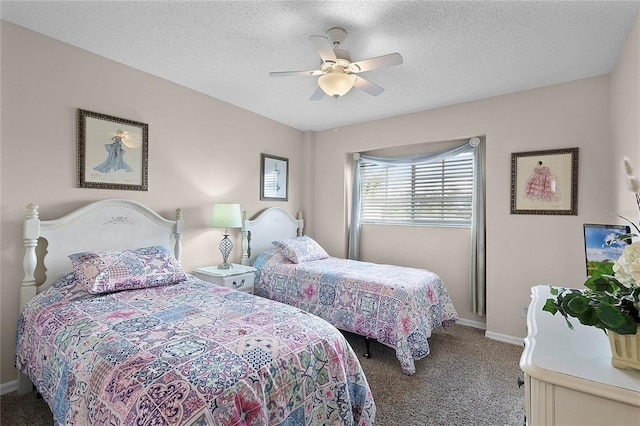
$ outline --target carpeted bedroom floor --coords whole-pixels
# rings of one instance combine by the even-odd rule
[[[374,341],[370,342],[372,358],[364,359],[361,355],[364,351],[364,341],[361,337],[345,333],[353,348],[358,354],[373,393],[377,408],[375,426],[480,425],[522,425],[524,420],[524,390],[517,385],[517,378],[523,376],[518,364],[523,347],[485,338],[483,330],[460,325],[454,325],[445,329],[437,328],[430,339],[431,354],[416,363],[417,373],[412,376],[405,376],[402,372],[393,350]],[[47,405],[33,393],[22,397],[13,392],[0,396],[0,425],[25,426],[53,425],[52,417]]]

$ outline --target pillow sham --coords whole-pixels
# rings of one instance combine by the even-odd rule
[[[124,290],[137,289],[173,284],[188,279],[177,260],[169,250],[161,246],[153,246],[133,250],[113,251],[86,252],[76,253],[68,256],[73,264],[75,275],[89,293],[98,294]]]
[[[74,285],[77,281],[77,279],[74,272],[68,272],[60,277],[55,283],[53,283],[51,287],[61,289],[67,287],[73,287]]]
[[[284,256],[278,248],[271,248],[273,249],[266,250],[259,254],[257,258],[254,260],[253,265],[254,268],[258,269],[258,271],[267,269],[278,265],[287,264],[292,265],[293,263],[288,258]]]
[[[273,241],[272,244],[276,246],[284,256],[294,263],[303,263],[309,261],[325,259],[329,257],[326,251],[313,239],[307,236],[302,236],[285,240]]]

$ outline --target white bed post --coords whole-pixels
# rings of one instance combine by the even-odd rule
[[[302,211],[298,211],[300,212],[297,212],[297,218],[299,222],[299,226],[297,230],[297,236],[300,237],[304,235],[304,222],[303,215]]]
[[[38,205],[31,203],[26,206],[27,210],[25,215],[23,231],[23,238],[25,250],[25,254],[23,260],[24,277],[22,281],[20,297],[20,313],[24,308],[26,303],[36,295],[37,291],[35,275],[35,271],[37,263],[36,250],[40,232],[40,223],[38,211]],[[18,383],[18,393],[22,395],[29,393],[33,390],[33,385],[27,376],[19,372]]]
[[[176,208],[176,229],[174,234],[175,238],[174,255],[177,260],[180,261],[182,249],[181,242],[183,232],[184,224],[183,210],[180,208]]]
[[[23,233],[23,238],[25,250],[25,254],[23,260],[24,277],[22,283],[20,301],[21,312],[27,302],[36,295],[36,286],[35,271],[37,262],[36,251],[39,235],[40,221],[38,215],[38,206],[34,203],[27,204],[27,211],[25,215]]]
[[[248,231],[246,226],[247,216],[247,212],[245,209],[242,213],[242,246],[243,250],[241,260],[241,265],[249,265],[249,254]]]

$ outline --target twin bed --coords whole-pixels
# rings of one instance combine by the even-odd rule
[[[443,283],[438,275],[427,270],[349,260],[332,257],[311,238],[304,236],[304,221],[300,212],[296,219],[283,209],[273,207],[265,210],[252,220],[243,217],[243,263],[257,268],[254,294],[293,306],[323,318],[339,329],[374,339],[394,349],[404,374],[411,375],[415,373],[415,361],[427,356],[430,351],[428,340],[434,328],[458,320],[458,315]]]
[[[376,408],[359,360],[340,332],[325,320],[294,307],[201,281],[183,271],[179,263],[183,220],[180,209],[173,220],[166,219],[138,203],[125,200],[105,200],[90,204],[56,220],[40,221],[37,205],[28,205],[24,225],[25,257],[15,363],[20,372],[19,393],[30,392],[33,383],[51,408],[55,424],[165,424],[186,425],[373,424]]]
[[[28,205],[24,223],[24,279],[22,283],[15,363],[20,372],[19,392],[26,393],[34,386],[50,406],[56,424],[295,425],[338,424],[373,425],[376,407],[359,359],[338,329],[375,339],[395,349],[404,374],[415,373],[414,361],[429,354],[428,338],[433,328],[459,318],[439,276],[424,270],[331,258],[313,239],[303,236],[304,221],[279,208],[268,208],[252,220],[243,219],[243,263],[257,267],[255,287],[256,296],[204,282],[183,271],[180,263],[183,217],[180,208],[172,221],[131,200],[104,200],[90,204],[56,220],[40,221],[38,205]]]

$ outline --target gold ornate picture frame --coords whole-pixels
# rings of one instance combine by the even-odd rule
[[[78,182],[79,187],[84,188],[115,189],[148,191],[148,124],[89,111],[78,109],[77,115],[78,137],[77,144],[78,160],[77,164]]]
[[[566,149],[547,150],[513,153],[511,155],[511,214],[567,215],[578,215],[578,158],[579,148],[564,148]]]

